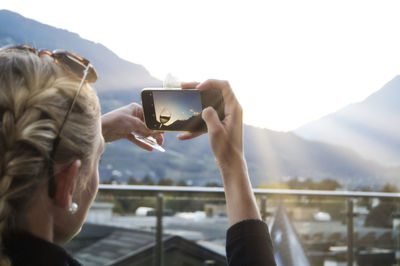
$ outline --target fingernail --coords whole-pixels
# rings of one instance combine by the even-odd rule
[[[205,117],[207,114],[205,113],[209,112],[209,110],[213,107],[210,106],[206,108],[205,108],[202,113],[202,118],[205,119]]]

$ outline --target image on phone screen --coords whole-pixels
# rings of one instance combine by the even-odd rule
[[[154,91],[153,94],[154,103],[155,119],[158,124],[156,126],[161,130],[190,129],[203,122],[200,116],[202,110],[201,97],[200,93],[197,91],[185,91],[182,93],[169,93],[166,91]]]

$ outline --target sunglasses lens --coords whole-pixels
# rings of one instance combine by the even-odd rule
[[[83,58],[76,56],[73,54],[68,53],[64,55],[70,60],[76,63],[77,64],[81,65],[85,68],[87,67],[88,63],[89,62],[85,62],[85,60]]]
[[[94,68],[88,60],[74,53],[63,50],[56,50],[52,52],[48,50],[41,50],[39,51],[36,49],[27,45],[9,45],[0,48],[0,50],[12,49],[16,49],[28,51],[36,54],[40,56],[47,55],[53,57],[56,63],[67,67],[71,71],[79,77],[83,77],[85,69],[89,67],[86,79],[89,83],[95,83],[98,77],[96,72]]]
[[[40,50],[39,52],[39,56],[47,55],[52,56],[52,52],[48,50]]]
[[[59,54],[53,54],[53,56],[56,60],[56,62],[67,67],[78,76],[82,76],[85,66],[80,63],[82,62],[77,61],[65,54],[57,53]]]
[[[89,61],[79,56],[72,53],[66,52],[58,52],[58,51],[53,53],[53,57],[55,58],[57,62],[63,65],[65,65],[74,73],[78,76],[81,77],[84,75],[84,71],[88,66],[90,64]],[[95,82],[97,79],[97,74],[93,66],[90,65],[88,74],[86,78],[87,81],[91,83]]]

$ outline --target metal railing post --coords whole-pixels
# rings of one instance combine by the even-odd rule
[[[163,230],[162,226],[163,210],[163,195],[162,193],[158,193],[157,198],[157,209],[156,213],[157,217],[156,226],[156,238],[155,253],[154,266],[162,266],[163,264],[163,243],[162,238]]]
[[[266,222],[267,214],[267,209],[266,200],[267,200],[266,196],[262,196],[261,199],[261,204],[260,208],[262,221]]]
[[[396,233],[396,241],[395,254],[395,258],[397,265],[400,265],[400,241],[399,226],[398,219],[400,218],[399,203],[397,203],[396,206],[396,211],[392,213],[393,227],[393,229]]]
[[[347,198],[347,265],[349,266],[353,266],[354,256],[353,252],[354,246],[354,235],[353,216],[354,218],[353,208],[354,206],[353,199],[349,198],[348,200]]]

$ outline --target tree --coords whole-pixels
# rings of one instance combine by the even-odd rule
[[[287,182],[287,186],[291,189],[301,189],[303,188],[303,184],[302,183],[304,182],[298,181],[300,180],[296,177],[292,179]]]
[[[142,181],[136,179],[132,176],[130,177],[129,178],[127,182],[129,185],[141,185],[143,184]]]
[[[304,181],[300,181],[297,177],[292,179],[287,182],[287,186],[291,189],[300,189],[321,190],[335,190],[341,187],[341,186],[336,180],[330,179],[325,179],[319,182],[316,182],[311,179],[312,178],[308,178]]]
[[[142,180],[143,181],[141,181],[143,185],[153,185],[155,184],[153,180],[152,180],[150,176],[146,175]]]
[[[289,188],[287,184],[288,183],[282,182],[284,183],[280,182],[276,182],[272,181],[267,184],[268,183],[264,182],[260,185],[259,184],[258,188],[271,189],[287,189]]]
[[[341,188],[341,186],[336,180],[330,179],[324,179],[317,185],[317,189],[324,190],[338,190],[336,189]]]
[[[171,186],[175,183],[174,182],[172,179],[168,178],[163,178],[158,181],[158,185],[163,186]]]
[[[118,184],[118,182],[116,178],[114,177],[112,177],[107,180],[105,180],[101,183],[104,184]]]
[[[217,182],[208,182],[204,185],[207,187],[221,187],[221,184]]]
[[[187,185],[186,181],[182,180],[180,180],[175,184],[178,186],[187,186]]]
[[[389,183],[387,183],[382,187],[381,192],[394,193],[398,192],[398,190],[396,186]]]

